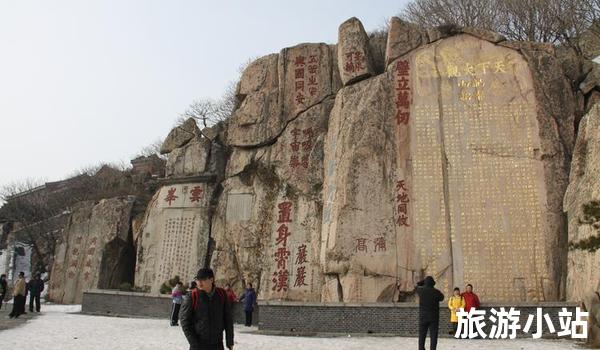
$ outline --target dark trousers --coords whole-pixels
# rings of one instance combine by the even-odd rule
[[[439,321],[429,321],[421,320],[419,324],[419,350],[425,350],[425,341],[428,329],[430,333],[430,350],[436,350],[437,344],[439,324]]]
[[[454,337],[456,334],[458,323],[456,322],[451,322],[451,332],[450,334]]]
[[[34,301],[35,303],[35,308],[37,312],[40,312],[40,296],[39,294],[35,295],[34,294],[30,294],[29,304],[29,308],[30,312],[33,312],[34,310]]]
[[[224,350],[224,347],[222,343],[220,344],[209,345],[207,344],[201,344],[195,347],[190,346],[190,350]]]
[[[1,310],[4,299],[5,295],[4,294],[0,294],[0,308]]]
[[[181,304],[174,303],[172,304],[171,321],[171,325],[174,326],[178,324],[180,307],[181,307]]]
[[[25,296],[21,295],[16,295],[13,300],[13,307],[11,313],[8,315],[11,317],[17,317],[22,314],[24,313],[24,311],[26,300]]]
[[[249,327],[252,326],[252,315],[253,311],[245,311],[245,326]]]

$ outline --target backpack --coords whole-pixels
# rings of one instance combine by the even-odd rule
[[[198,302],[200,295],[200,289],[196,288],[192,291],[191,295],[192,303],[192,310],[196,310],[198,306]],[[226,297],[226,292],[225,290],[221,288],[215,287],[215,293],[220,297],[222,306],[224,306]]]

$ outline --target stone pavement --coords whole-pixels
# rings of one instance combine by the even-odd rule
[[[31,313],[27,310],[27,314],[21,315],[16,319],[10,319],[8,315],[11,311],[13,306],[12,304],[7,304],[3,303],[0,312],[0,331],[6,330],[12,328],[20,326],[27,322],[29,320],[36,317],[38,313]]]

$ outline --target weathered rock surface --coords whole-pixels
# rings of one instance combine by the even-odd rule
[[[239,290],[243,289],[241,281],[252,282],[260,288],[262,297],[268,299],[305,300],[320,300],[322,276],[318,255],[319,250],[321,206],[320,201],[323,167],[323,143],[327,128],[327,119],[334,101],[326,100],[301,114],[289,124],[273,145],[251,151],[235,148],[228,164],[228,173],[232,176],[223,183],[224,188],[214,218],[212,232],[216,245],[211,264],[215,267],[218,283],[230,283]],[[288,220],[281,218],[289,214]]]
[[[544,219],[547,227],[556,233],[543,241],[549,251],[559,247],[555,254],[546,257],[546,263],[554,272],[554,277],[549,281],[544,281],[544,288],[553,283],[557,283],[560,289],[559,298],[565,298],[566,262],[567,233],[565,230],[567,223],[561,203],[568,184],[569,165],[573,151],[575,140],[574,126],[575,122],[575,100],[573,91],[563,72],[559,61],[555,56],[555,51],[553,45],[524,42],[519,43],[499,42],[501,46],[513,47],[519,51],[526,60],[531,71],[533,82],[533,89],[537,103],[537,115],[541,146],[541,159],[543,163],[543,179],[546,184],[545,197],[545,203],[547,210]]]
[[[384,300],[380,298],[387,287],[395,285],[397,272],[393,193],[395,186],[396,152],[398,148],[393,125],[394,112],[393,79],[390,72],[377,77],[342,89],[338,94],[330,118],[330,126],[325,148],[325,178],[322,229],[321,263],[327,278],[323,301],[391,301],[393,292]]]
[[[340,25],[338,35],[338,48],[337,52],[339,73],[343,84],[347,85],[374,75],[374,72],[369,44],[369,39],[361,23],[358,19],[353,17],[349,19]]]
[[[427,44],[429,39],[426,32],[419,27],[410,23],[403,21],[397,17],[391,17],[390,24],[388,33],[385,63],[386,66],[399,57],[418,47]]]
[[[561,207],[547,201],[550,193],[564,193],[563,183],[557,182],[566,159],[558,132],[538,108],[533,80],[527,61],[517,52],[468,35],[455,35],[418,49],[395,61],[387,73],[342,89],[338,94],[331,116],[325,151],[325,175],[321,262],[328,280],[324,298],[328,300],[361,301],[391,301],[397,278],[402,292],[409,293],[416,279],[428,273],[439,280],[438,286],[448,294],[454,286],[473,283],[485,300],[503,301],[530,300],[559,300],[563,265],[552,262],[560,253],[559,237],[565,234],[554,207]],[[514,268],[499,271],[493,266],[501,266],[508,259]],[[559,174],[544,174],[547,161]],[[544,89],[552,91],[558,86],[554,83]],[[559,113],[555,117],[573,117]],[[495,278],[487,277],[493,271]]]
[[[146,216],[140,230],[137,244],[137,257],[135,279],[135,285],[142,288],[149,289],[153,293],[159,293],[161,284],[178,275],[183,281],[191,281],[199,268],[205,265],[209,240],[210,224],[210,203],[214,190],[214,186],[204,183],[181,184],[165,185],[155,194],[146,211]]]
[[[592,92],[587,99],[585,106],[585,111],[586,113],[590,111],[593,107],[595,105],[600,101],[600,91],[592,91]]]
[[[236,92],[239,104],[224,126],[200,131],[188,125],[186,134],[175,128],[168,138],[167,182],[156,194],[143,219],[136,218],[137,266],[135,285],[157,291],[162,283],[176,275],[189,280],[198,267],[211,263],[219,284],[230,283],[240,292],[244,282],[253,282],[261,299],[316,301],[376,302],[411,300],[414,282],[426,275],[434,276],[443,292],[449,295],[453,287],[473,283],[482,300],[500,302],[563,300],[570,287],[567,278],[567,234],[562,202],[568,183],[568,171],[574,147],[575,116],[591,102],[595,87],[575,95],[573,91],[589,71],[583,63],[567,71],[571,57],[558,58],[552,45],[506,41],[501,35],[477,29],[443,26],[426,31],[394,18],[386,40],[383,35],[368,37],[359,21],[353,17],[339,27],[339,44],[303,43],[255,60],[244,71]],[[592,277],[595,258],[576,256],[578,279]],[[208,184],[182,178],[216,174],[216,182]]]
[[[163,142],[160,150],[161,154],[165,154],[170,152],[177,148],[184,146],[184,145],[195,137],[200,135],[200,131],[197,126],[195,121],[193,118],[189,118],[182,124],[172,129],[168,135]]]
[[[600,105],[596,105],[581,121],[572,163],[570,177],[570,182],[564,198],[564,209],[568,216],[569,243],[575,244],[600,234],[600,218],[595,218],[586,217],[584,210],[586,206],[593,205],[593,201],[600,201]],[[587,294],[594,292],[600,292],[600,250],[592,251],[582,247],[571,247],[568,251],[567,300],[576,301],[582,301]]]
[[[591,26],[594,28],[590,28],[583,33],[578,41],[579,46],[582,51],[584,57],[590,60],[596,59],[600,54],[600,39],[598,33],[600,28],[600,24],[596,22]]]
[[[464,27],[460,29],[462,33],[469,34],[483,40],[493,43],[498,43],[506,40],[506,38],[498,33],[483,29],[471,27]]]
[[[211,141],[204,137],[195,137],[182,147],[173,149],[169,154],[165,169],[165,177],[178,176],[190,176],[199,174],[207,170],[207,163],[211,149]]]
[[[580,90],[585,94],[589,93],[592,89],[596,88],[600,88],[600,64],[595,64],[592,69],[587,75],[584,81],[581,82],[579,86]]]
[[[330,45],[319,43],[317,44],[302,44],[292,47],[283,49],[280,54],[278,70],[279,74],[279,89],[280,99],[283,104],[283,113],[286,117],[286,122],[290,121],[306,110],[332,96],[337,92],[336,80],[338,75],[334,65],[334,56],[335,52]]]
[[[62,240],[57,248],[50,282],[51,288],[49,292],[52,300],[59,303],[76,304],[81,302],[83,290],[93,288],[114,289],[119,288],[121,283],[133,283],[134,250],[133,239],[130,227],[130,218],[134,197],[104,199],[97,203],[89,201],[79,203],[72,211],[70,220],[63,232]]]
[[[584,310],[588,312],[587,327],[588,325],[587,336],[587,344],[592,347],[596,348],[600,347],[600,295],[597,291],[593,293],[589,293],[584,296],[582,304],[583,304]]]
[[[237,94],[243,99],[240,106],[229,121],[227,136],[227,144],[231,146],[246,147],[258,147],[267,145],[274,142],[289,122],[296,118],[299,114],[322,101],[336,92],[336,75],[332,70],[334,66],[334,53],[331,47],[325,44],[301,44],[296,46],[283,49],[279,55],[273,54],[259,59],[249,65],[242,75]]]

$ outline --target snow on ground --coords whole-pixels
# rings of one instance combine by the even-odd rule
[[[189,349],[180,327],[170,327],[167,320],[91,316],[79,314],[81,305],[58,305],[44,304],[40,315],[21,326],[0,332],[0,343],[3,349],[19,350],[34,347],[46,350],[125,350]],[[252,350],[279,349],[292,350],[303,349],[320,350],[331,349],[366,350],[417,349],[417,339],[396,337],[340,337],[328,338],[269,336],[249,333],[257,329],[235,326],[235,349]],[[536,340],[530,339],[508,340],[463,340],[442,338],[438,344],[438,349],[458,349],[462,350],[501,349],[531,350],[536,349],[552,350],[563,349],[583,349],[578,343],[567,340]]]

